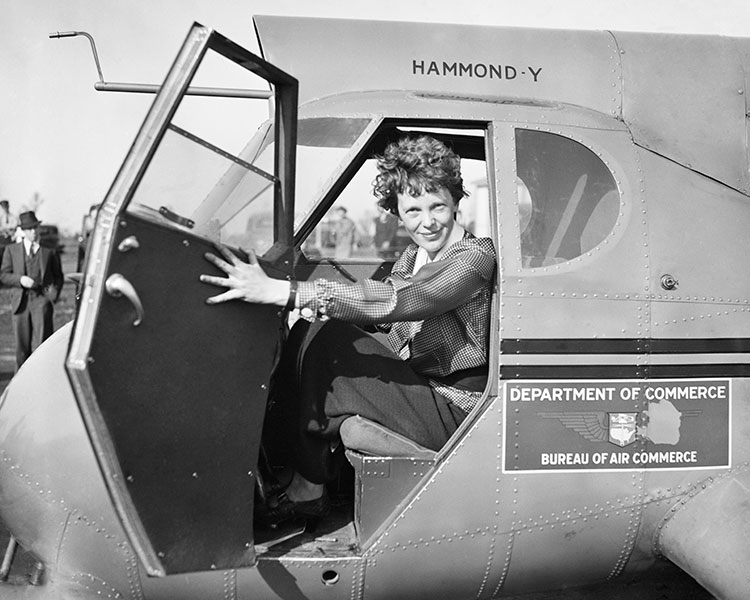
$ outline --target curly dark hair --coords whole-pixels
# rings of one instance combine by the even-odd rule
[[[387,146],[382,156],[377,157],[377,168],[379,173],[373,183],[373,193],[378,199],[378,205],[394,215],[398,215],[398,194],[407,193],[413,197],[428,193],[435,193],[441,188],[447,189],[456,204],[469,194],[464,187],[460,169],[460,157],[442,142],[430,136],[423,135],[405,137]]]

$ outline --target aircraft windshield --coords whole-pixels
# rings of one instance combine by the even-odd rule
[[[266,121],[242,151],[235,155],[176,125],[171,125],[151,162],[129,210],[171,225],[189,228],[193,233],[233,246],[254,250],[261,255],[273,245],[273,192],[275,180],[273,176],[274,134],[271,121]],[[315,204],[332,175],[370,122],[370,119],[313,118],[300,120],[298,128],[295,225],[296,227]]]
[[[370,123],[371,119],[361,118],[312,118],[299,121],[298,129],[295,216],[295,231],[316,204],[344,159]]]

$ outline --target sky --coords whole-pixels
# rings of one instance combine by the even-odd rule
[[[92,86],[99,79],[88,41],[83,37],[50,39],[49,34],[59,31],[85,31],[94,36],[105,82],[161,83],[193,21],[213,28],[253,52],[259,53],[251,18],[257,14],[438,22],[505,26],[711,34],[750,37],[750,2],[744,0],[266,0],[4,0],[0,11],[0,198],[8,199],[15,214],[34,207],[42,222],[56,224],[66,232],[77,232],[88,207],[104,197],[153,100],[153,95],[98,92]]]

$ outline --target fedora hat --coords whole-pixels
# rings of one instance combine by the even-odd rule
[[[33,211],[27,211],[29,212],[24,212],[19,215],[19,225],[21,229],[30,229],[36,227],[41,224],[41,220],[40,222]]]

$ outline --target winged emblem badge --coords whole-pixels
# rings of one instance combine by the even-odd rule
[[[536,414],[541,417],[547,419],[556,419],[567,428],[576,432],[585,439],[592,442],[608,442],[619,447],[625,447],[644,437],[652,442],[676,444],[679,440],[679,432],[680,422],[683,417],[698,416],[702,411],[696,410],[679,411],[675,410],[669,419],[652,420],[648,411],[638,412],[541,412]],[[667,439],[664,434],[666,428],[671,431]]]

